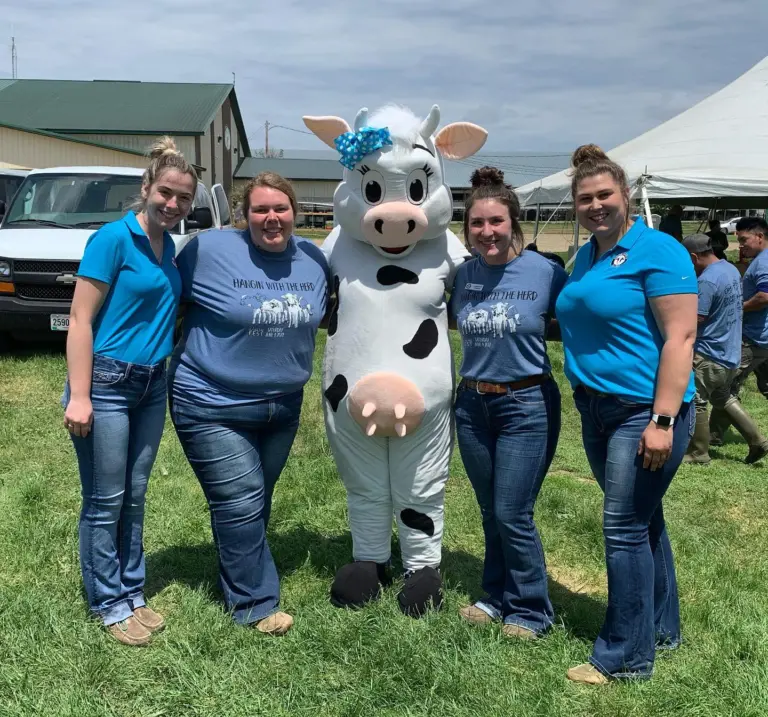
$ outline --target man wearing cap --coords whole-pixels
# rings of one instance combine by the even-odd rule
[[[741,276],[735,267],[714,255],[710,237],[704,234],[694,234],[684,238],[682,244],[690,254],[698,279],[698,329],[693,362],[696,391],[696,418],[695,431],[684,460],[689,463],[705,464],[710,462],[709,449],[710,437],[707,403],[729,415],[733,423],[740,426],[742,409],[736,397],[732,396],[729,390],[741,360],[742,302]]]
[[[750,447],[745,463],[754,463],[768,454],[768,440],[761,433],[754,421],[743,408],[738,399],[739,391],[749,375],[768,360],[768,223],[760,217],[744,217],[737,222],[736,233],[742,254],[752,260],[742,278],[743,307],[742,337],[740,363],[730,387],[731,399],[722,409],[714,405],[710,421],[710,445],[720,445],[731,422],[744,437]]]

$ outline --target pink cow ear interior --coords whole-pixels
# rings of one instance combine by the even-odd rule
[[[315,117],[306,115],[303,119],[305,126],[321,140],[332,149],[336,149],[334,142],[335,138],[347,132],[351,131],[350,127],[344,119],[332,116],[323,116]]]
[[[444,157],[448,159],[463,159],[473,155],[481,149],[487,138],[487,131],[478,125],[466,122],[457,122],[445,126],[438,134],[435,139],[435,145]]]

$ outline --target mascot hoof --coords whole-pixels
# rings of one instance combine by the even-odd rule
[[[331,587],[331,603],[337,607],[350,608],[359,608],[379,597],[381,584],[387,585],[391,581],[387,573],[387,566],[370,561],[357,561],[344,566],[337,572]]]
[[[438,610],[442,605],[442,580],[438,571],[431,567],[426,567],[407,574],[404,584],[398,596],[398,603],[403,613],[412,617],[422,617],[430,607]]]

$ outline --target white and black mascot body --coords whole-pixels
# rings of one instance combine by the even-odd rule
[[[393,514],[397,522],[405,580],[397,599],[404,614],[419,616],[442,603],[441,554],[445,491],[453,442],[452,398],[454,387],[454,366],[449,341],[445,291],[451,289],[455,271],[470,256],[461,241],[449,229],[453,208],[450,187],[445,183],[443,158],[462,159],[478,152],[488,136],[483,128],[464,122],[449,124],[436,133],[441,115],[436,104],[424,120],[403,107],[386,106],[369,117],[366,108],[359,111],[353,129],[339,117],[304,117],[305,125],[340,154],[345,171],[333,198],[336,226],[322,246],[330,267],[336,304],[330,317],[323,373],[324,413],[329,442],[347,494],[354,561],[338,570],[331,589],[331,600],[336,606],[359,607],[379,596],[381,586],[389,583]]]

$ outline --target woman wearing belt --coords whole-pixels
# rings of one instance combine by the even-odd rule
[[[533,520],[534,503],[554,455],[560,431],[561,398],[546,351],[545,334],[558,295],[568,276],[563,269],[535,252],[523,250],[523,236],[519,221],[519,201],[497,168],[485,167],[472,173],[472,189],[465,206],[464,235],[477,257],[459,268],[451,296],[450,311],[462,338],[463,360],[455,410],[458,443],[465,468],[480,507],[485,538],[485,555],[482,587],[487,596],[460,611],[462,618],[477,625],[502,620],[504,635],[532,639],[546,631],[553,624],[553,610],[548,594],[546,570],[542,546]]]
[[[629,218],[629,188],[625,173],[594,144],[578,148],[573,156],[572,194],[579,223],[593,235],[578,254],[570,277],[555,306],[564,348],[565,373],[575,391],[574,398],[582,419],[583,443],[593,472],[604,493],[603,522],[608,580],[608,612],[588,662],[567,671],[570,680],[602,685],[611,678],[649,678],[653,669],[655,649],[673,649],[680,644],[679,605],[673,560],[662,509],[662,499],[684,455],[694,428],[692,359],[697,325],[697,279],[689,254],[676,239],[646,226],[640,217]]]

